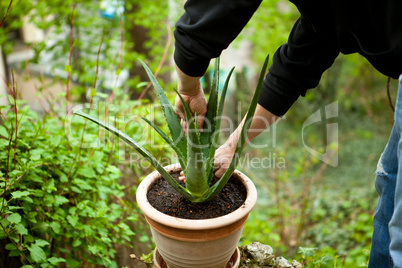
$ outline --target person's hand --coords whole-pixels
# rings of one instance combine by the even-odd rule
[[[200,82],[200,77],[192,77],[187,75],[179,69],[179,68],[176,64],[176,70],[178,77],[178,92],[182,97],[184,101],[188,106],[193,116],[196,114],[197,116],[197,122],[199,130],[202,131],[204,120],[205,115],[207,110],[207,102],[202,88]],[[182,126],[184,131],[187,132],[187,124],[183,104],[179,96],[177,96],[175,102],[175,112],[180,120],[182,121]]]
[[[216,150],[214,160],[214,166],[215,176],[219,178],[221,178],[224,174],[228,168],[231,162],[235,152],[237,141],[233,141],[233,137],[229,137],[229,139],[220,147]]]
[[[207,102],[203,91],[200,85],[199,88],[190,93],[183,93],[178,91],[189,108],[194,117],[195,113],[197,116],[197,121],[198,127],[201,132],[203,127],[204,119],[207,109]],[[183,104],[179,96],[177,96],[175,102],[175,112],[176,114],[182,122],[183,131],[187,132],[187,123],[185,115],[184,108]]]

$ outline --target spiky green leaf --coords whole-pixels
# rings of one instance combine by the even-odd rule
[[[186,159],[182,153],[182,152],[172,140],[157,126],[152,122],[147,119],[148,118],[141,117],[142,119],[148,123],[151,127],[155,129],[155,130],[174,150],[177,153],[179,161],[183,171],[185,171],[186,166],[184,161]]]
[[[135,141],[131,138],[119,130],[109,125],[94,117],[80,111],[74,111],[74,114],[81,116],[99,125],[115,135],[132,147],[146,159],[150,164],[154,166],[161,175],[177,192],[187,199],[191,201],[195,199],[195,197],[187,191],[187,189],[183,187],[179,184],[173,178],[154,157],[145,149]]]
[[[215,60],[214,72],[212,82],[212,84],[207,106],[207,112],[204,119],[203,131],[200,138],[201,144],[204,145],[203,150],[203,154],[205,159],[209,156],[209,144],[211,143],[212,137],[216,130],[216,120],[218,99],[219,79],[219,63],[220,59],[218,56]]]
[[[211,200],[214,196],[220,192],[226,184],[228,180],[229,180],[235,169],[239,160],[240,155],[244,147],[245,143],[251,123],[258,101],[259,96],[262,88],[263,81],[268,64],[269,58],[269,54],[265,60],[265,61],[260,74],[257,86],[250,105],[247,112],[239,139],[237,143],[234,155],[230,164],[228,168],[220,180],[211,187],[210,188],[205,198],[198,202],[203,202]]]
[[[199,197],[203,197],[208,190],[209,186],[207,182],[206,173],[204,167],[204,160],[201,148],[200,138],[199,131],[196,122],[196,118],[193,118],[190,110],[188,106],[185,102],[180,94],[176,91],[182,102],[184,109],[186,117],[187,125],[187,142],[187,156],[186,181],[186,187],[189,192],[193,195]]]
[[[207,173],[208,183],[209,185],[213,177],[214,158],[216,150],[220,132],[220,128],[223,110],[224,104],[229,83],[230,79],[235,67],[233,67],[228,74],[224,86],[222,90],[221,96],[219,101],[218,110],[216,117],[216,121],[215,132],[213,133],[213,137],[211,138],[211,142],[209,150],[208,158],[205,164],[205,169]]]
[[[143,61],[139,60],[146,72],[151,81],[154,88],[163,111],[173,140],[182,153],[182,155],[186,155],[187,146],[185,134],[182,128],[173,108],[166,95],[153,74],[147,65]]]

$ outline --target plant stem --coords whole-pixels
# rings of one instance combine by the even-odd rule
[[[72,15],[70,25],[70,41],[69,60],[68,65],[71,66],[72,57],[73,45],[74,40],[73,39],[74,36],[73,35],[74,25],[73,27],[74,19],[74,13],[76,5],[76,3],[74,0],[72,10]],[[68,72],[67,82],[66,95],[66,114],[68,114],[68,106],[70,95],[70,86],[71,74],[72,70],[71,70],[69,71]]]
[[[15,121],[15,133],[14,150],[14,170],[16,167],[16,158],[17,142],[18,124],[18,118],[17,101],[17,90],[15,86],[14,72],[12,70],[12,86],[14,102]]]
[[[1,22],[0,23],[0,29],[3,24],[5,20],[6,16],[7,16],[12,4],[13,0],[10,0],[10,2],[5,14]]]

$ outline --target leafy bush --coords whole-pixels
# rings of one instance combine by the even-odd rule
[[[119,184],[120,170],[111,163],[117,159],[117,155],[107,147],[113,147],[113,140],[108,140],[106,145],[96,149],[74,146],[65,136],[65,130],[70,127],[73,132],[82,133],[85,126],[89,134],[83,134],[82,140],[91,140],[98,135],[98,129],[93,126],[86,126],[83,121],[76,121],[70,125],[62,116],[47,114],[42,115],[33,111],[20,100],[9,99],[13,105],[1,108],[2,122],[0,126],[0,219],[0,240],[10,238],[5,248],[9,251],[9,256],[21,256],[22,262],[37,267],[55,267],[64,263],[70,267],[86,267],[96,264],[112,267],[117,265],[113,260],[115,253],[114,244],[126,244],[135,235],[128,225],[137,221],[137,214],[133,214],[129,206],[124,201],[124,186]],[[128,217],[123,217],[130,213]]]

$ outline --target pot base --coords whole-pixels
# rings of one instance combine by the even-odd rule
[[[229,261],[226,265],[225,268],[238,268],[240,263],[240,252],[238,247],[236,247],[236,249]],[[155,248],[153,256],[154,267],[157,268],[168,268],[167,264],[166,263],[160,254],[157,248]]]

